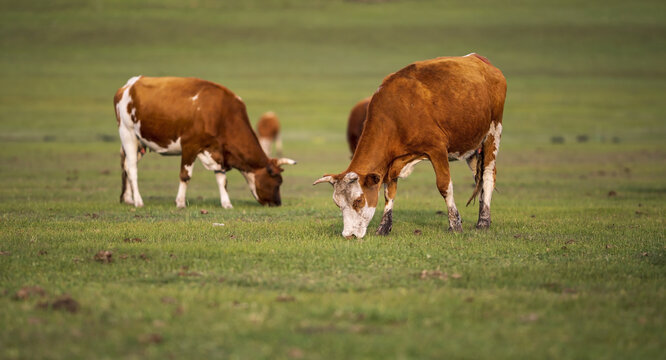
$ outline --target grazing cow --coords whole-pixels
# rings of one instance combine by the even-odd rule
[[[155,78],[139,76],[132,78],[115,93],[114,101],[121,142],[122,191],[121,201],[140,207],[143,203],[138,187],[137,177],[137,162],[147,148],[162,155],[181,155],[180,184],[175,204],[180,208],[186,207],[186,188],[192,175],[193,163],[198,157],[206,169],[214,171],[219,188],[222,208],[233,208],[226,190],[226,172],[232,168],[238,169],[244,176],[255,199],[263,205],[279,206],[281,202],[279,188],[282,181],[280,165],[296,163],[289,159],[271,159],[264,154],[251,127],[243,101],[227,88],[211,82],[194,78],[159,77]]]
[[[397,179],[408,176],[416,162],[428,159],[435,170],[437,187],[448,208],[449,230],[462,231],[461,219],[454,200],[448,161],[465,159],[476,165],[475,179],[476,187],[469,202],[479,195],[479,215],[476,228],[488,228],[490,224],[490,202],[495,183],[496,170],[495,165],[502,127],[502,119],[506,90],[506,81],[500,70],[483,57],[473,53],[463,57],[443,57],[414,63],[386,77],[371,99],[363,132],[349,167],[340,174],[324,176],[313,183],[330,182],[334,187],[333,200],[342,209],[344,227],[342,236],[363,238],[376,209],[380,184],[384,184],[385,207],[383,217],[376,234],[387,235],[392,229],[392,208],[397,189]]]
[[[347,140],[353,157],[354,153],[361,135],[366,117],[368,105],[370,102],[371,96],[362,100],[355,105],[352,109],[349,115],[347,130]]]
[[[257,123],[257,131],[258,137],[261,147],[268,157],[269,157],[272,144],[275,143],[276,151],[278,156],[282,156],[282,141],[280,135],[280,124],[278,118],[274,112],[270,111],[262,115]]]

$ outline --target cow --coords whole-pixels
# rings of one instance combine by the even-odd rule
[[[206,169],[214,171],[219,189],[221,206],[226,209],[233,208],[226,190],[226,171],[235,168],[243,174],[255,199],[262,205],[279,206],[281,202],[279,188],[282,182],[282,165],[296,163],[292,160],[284,158],[276,159],[268,158],[262,150],[250,124],[244,103],[241,98],[225,87],[211,82],[195,78],[161,77],[150,77],[138,76],[132,78],[115,93],[114,102],[116,116],[121,144],[122,191],[120,201],[139,207],[144,205],[138,186],[137,163],[147,148],[162,155],[181,155],[180,183],[176,199],[176,206],[183,209],[186,205],[186,189],[192,174],[194,160],[198,158]]]
[[[491,223],[490,204],[496,176],[496,160],[502,129],[502,120],[506,91],[506,80],[500,70],[482,56],[473,53],[462,57],[443,57],[413,63],[386,77],[371,99],[362,135],[348,168],[342,173],[325,175],[312,184],[328,182],[334,186],[333,200],[342,211],[344,228],[341,234],[347,238],[362,238],[375,212],[380,186],[384,185],[385,206],[383,216],[376,234],[385,236],[392,230],[392,214],[398,179],[408,176],[418,161],[430,160],[436,176],[436,185],[447,206],[450,231],[462,232],[461,219],[453,198],[453,190],[448,162],[463,159],[476,166],[475,179],[476,185],[468,204],[479,195],[479,215],[476,228],[487,229]]]
[[[272,143],[275,143],[276,152],[278,156],[282,156],[282,142],[280,134],[280,124],[277,116],[274,112],[270,111],[263,114],[257,122],[257,131],[258,137],[261,147],[268,157],[270,154]]]
[[[356,104],[352,109],[349,115],[347,129],[347,139],[352,156],[354,153],[361,135],[366,117],[368,105],[370,102],[371,97],[367,97]]]

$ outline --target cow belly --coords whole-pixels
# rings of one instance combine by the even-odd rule
[[[182,153],[181,138],[179,137],[175,140],[171,140],[166,147],[160,145],[154,141],[153,141],[141,135],[141,126],[140,122],[137,122],[135,128],[135,133],[137,137],[143,145],[147,147],[153,151],[158,153],[162,155],[179,155]]]

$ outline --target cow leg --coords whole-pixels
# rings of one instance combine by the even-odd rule
[[[281,136],[279,133],[275,138],[275,144],[276,152],[278,157],[281,157],[283,152],[283,148]]]
[[[206,150],[197,155],[199,159],[207,170],[214,171],[220,194],[221,206],[226,209],[231,209],[232,207],[229,196],[226,190],[226,186],[227,182],[226,177],[226,173],[222,166],[222,157],[219,152],[210,152]]]
[[[121,161],[120,163],[122,171],[121,175],[122,191],[121,189],[120,201],[128,204],[134,204],[131,187],[131,183],[130,183],[127,171],[125,164],[126,158],[124,150],[121,145],[120,152]]]
[[[385,206],[383,216],[379,226],[376,231],[376,235],[387,235],[391,232],[392,228],[392,211],[394,199],[397,191],[397,178],[384,184]]]
[[[121,160],[124,154],[123,171],[123,183],[125,188],[122,195],[125,202],[132,201],[136,208],[144,206],[138,187],[138,171],[137,167],[139,151],[139,142],[135,135],[131,131],[121,124],[119,127],[119,133],[122,145],[123,153],[121,156]],[[128,193],[127,187],[131,187],[131,199]]]
[[[186,208],[186,195],[187,187],[188,183],[191,178],[193,169],[193,164],[196,156],[188,155],[183,151],[181,159],[180,182],[178,191],[177,196],[175,201],[178,208]]]
[[[449,231],[462,232],[462,223],[461,218],[454,201],[453,192],[453,188],[450,173],[448,157],[448,154],[445,150],[444,153],[428,154],[436,175],[436,180],[438,189],[441,195],[445,200],[448,209],[449,227]]]
[[[226,172],[222,170],[218,171],[215,171],[216,178],[220,192],[220,196],[221,206],[226,209],[230,209],[234,207],[231,204],[229,196],[226,190],[227,181],[226,178]]]
[[[491,223],[490,206],[493,191],[495,187],[496,173],[496,158],[499,147],[502,127],[501,124],[491,123],[491,127],[482,146],[482,153],[483,164],[481,177],[482,185],[479,198],[479,216],[476,228],[481,229],[488,229]]]

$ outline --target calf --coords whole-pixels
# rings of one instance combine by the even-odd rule
[[[261,147],[268,157],[269,157],[272,144],[275,143],[276,151],[278,156],[282,156],[282,142],[280,134],[280,124],[278,118],[274,112],[270,111],[262,115],[257,123],[257,131],[258,137]]]
[[[238,169],[244,176],[255,199],[262,205],[280,206],[281,202],[279,187],[282,182],[281,165],[296,163],[288,158],[271,159],[263,152],[251,127],[243,101],[228,89],[220,85],[200,79],[168,77],[155,78],[139,76],[132,78],[115,93],[114,102],[121,143],[122,190],[121,201],[140,207],[143,203],[138,187],[137,162],[147,148],[162,155],[181,155],[180,184],[175,204],[181,208],[186,206],[186,188],[192,175],[193,163],[197,157],[207,170],[214,170],[219,189],[221,205],[225,208],[233,208],[226,190],[226,172],[232,168]]]
[[[371,96],[362,100],[355,105],[352,109],[349,115],[348,121],[347,132],[347,140],[353,157],[354,153],[361,135],[366,117],[368,105],[370,102]]]
[[[342,173],[324,176],[313,183],[330,182],[334,187],[333,199],[342,211],[344,227],[342,234],[346,237],[363,237],[376,209],[380,186],[384,183],[385,210],[376,234],[385,235],[392,229],[392,211],[398,179],[408,176],[416,162],[427,159],[431,162],[436,175],[437,187],[448,208],[449,230],[462,231],[461,219],[454,200],[448,161],[465,159],[476,167],[475,177],[476,187],[468,203],[479,195],[479,215],[476,227],[481,229],[490,227],[490,203],[495,184],[496,169],[495,165],[502,129],[502,119],[506,90],[506,81],[500,70],[490,64],[488,60],[476,53],[461,57],[444,57],[414,63],[386,77],[371,99],[363,132],[349,167]]]

